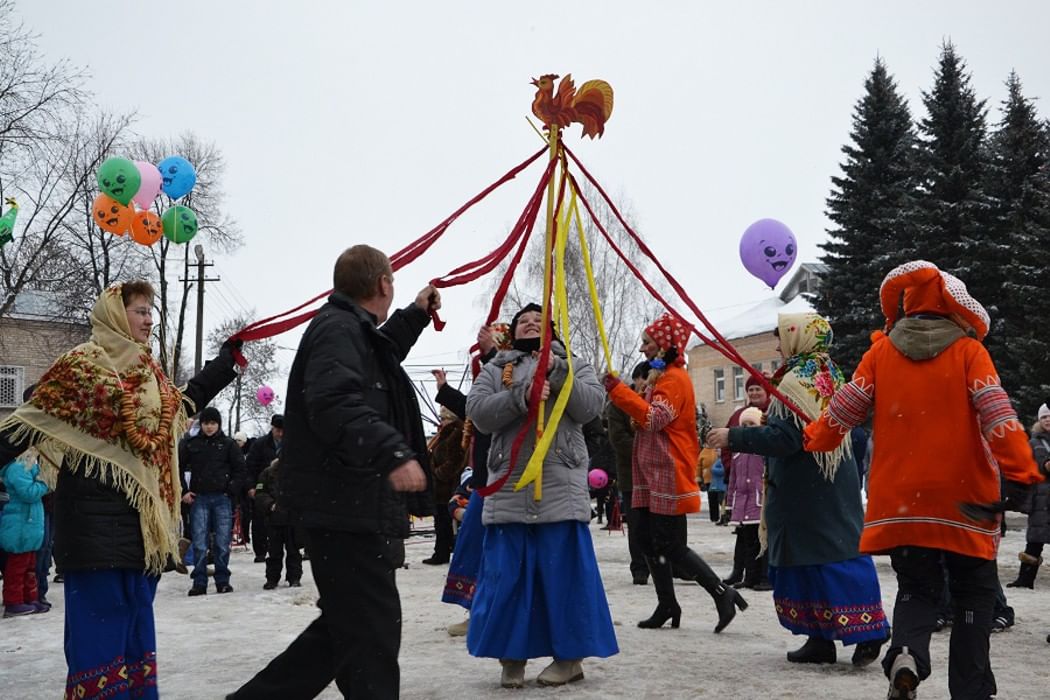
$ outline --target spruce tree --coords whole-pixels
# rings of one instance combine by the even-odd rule
[[[942,50],[932,90],[921,97],[928,113],[920,124],[920,190],[919,235],[908,249],[909,257],[929,260],[945,271],[955,274],[966,283],[972,295],[987,307],[991,315],[997,315],[994,303],[998,294],[1001,275],[996,262],[1006,254],[989,232],[992,203],[984,189],[988,157],[985,142],[985,102],[976,98],[962,60],[951,43],[945,43]]]
[[[855,106],[850,142],[841,148],[845,156],[841,176],[832,177],[833,189],[827,200],[826,214],[836,227],[827,231],[830,240],[820,246],[826,253],[820,260],[829,267],[813,300],[817,310],[832,322],[835,332],[834,356],[849,374],[870,345],[869,334],[885,323],[878,302],[879,285],[888,271],[905,260],[902,250],[915,234],[914,214],[916,203],[915,135],[910,112],[883,60],[878,58],[865,82],[865,93]]]
[[[1022,416],[1034,418],[1040,404],[1050,391],[1050,333],[1037,310],[1050,295],[1050,270],[1042,254],[1050,245],[1050,135],[1031,101],[1023,95],[1021,80],[1012,72],[1006,82],[1008,94],[1001,107],[1002,118],[990,139],[990,161],[986,189],[993,198],[991,233],[1006,252],[998,262],[1002,265],[1002,287],[996,299],[998,315],[988,342],[1002,380]]]

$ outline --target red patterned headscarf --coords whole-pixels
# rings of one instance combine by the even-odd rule
[[[685,365],[686,345],[691,332],[685,323],[668,313],[665,313],[645,329],[644,333],[660,347],[664,354],[673,346],[677,351],[677,355],[671,364],[681,367]]]

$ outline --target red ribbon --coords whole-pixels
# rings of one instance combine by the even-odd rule
[[[435,227],[419,238],[390,256],[392,270],[396,271],[417,259],[436,242],[459,216],[486,197],[490,193],[515,177],[548,150],[546,146],[510,170],[498,180],[487,187]],[[317,313],[317,309],[289,318],[284,318],[330,295],[333,290],[328,290],[294,308],[250,324],[231,336],[230,340],[252,341],[275,336],[310,320]],[[440,331],[446,326],[434,310],[430,314],[436,330]],[[235,361],[242,367],[246,366],[247,362],[239,350],[234,350]]]

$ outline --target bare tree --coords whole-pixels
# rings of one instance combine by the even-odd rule
[[[606,241],[581,204],[580,212],[614,369],[623,373],[637,360],[640,334],[644,326],[663,311],[661,305],[652,297]],[[601,374],[607,366],[594,313],[575,221],[569,232],[566,254],[566,281],[569,303],[570,337],[573,353],[583,358]],[[502,305],[502,313],[506,319],[527,303],[539,301],[543,292],[544,244],[542,213],[536,230]],[[603,226],[620,248],[645,275],[651,268],[643,262],[637,245],[607,207],[601,205],[600,195],[584,182],[583,194],[594,209]],[[629,204],[623,196],[619,196],[617,205],[626,220],[636,229]],[[667,285],[651,280],[662,295]]]
[[[281,373],[277,358],[277,342],[271,338],[251,342],[244,351],[249,363],[242,371],[237,380],[228,385],[211,403],[225,413],[231,431],[240,430],[246,422],[258,429],[267,425],[272,414],[279,411],[283,402],[279,392],[271,405],[263,406],[256,399],[256,390],[265,385],[272,385]],[[238,316],[226,320],[208,334],[207,346],[213,354],[217,353],[222,343],[234,333],[247,325],[254,319],[248,316]]]

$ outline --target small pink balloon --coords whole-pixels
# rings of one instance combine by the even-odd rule
[[[263,406],[267,406],[274,400],[275,396],[273,389],[265,385],[259,388],[256,393],[257,401]]]
[[[139,189],[132,199],[140,209],[146,210],[151,207],[160,190],[162,182],[162,177],[160,172],[156,166],[151,163],[143,161],[133,161],[140,174],[141,178],[141,184]]]
[[[603,488],[608,484],[609,478],[607,473],[601,469],[594,469],[589,471],[588,476],[588,483],[591,489],[598,490]]]

